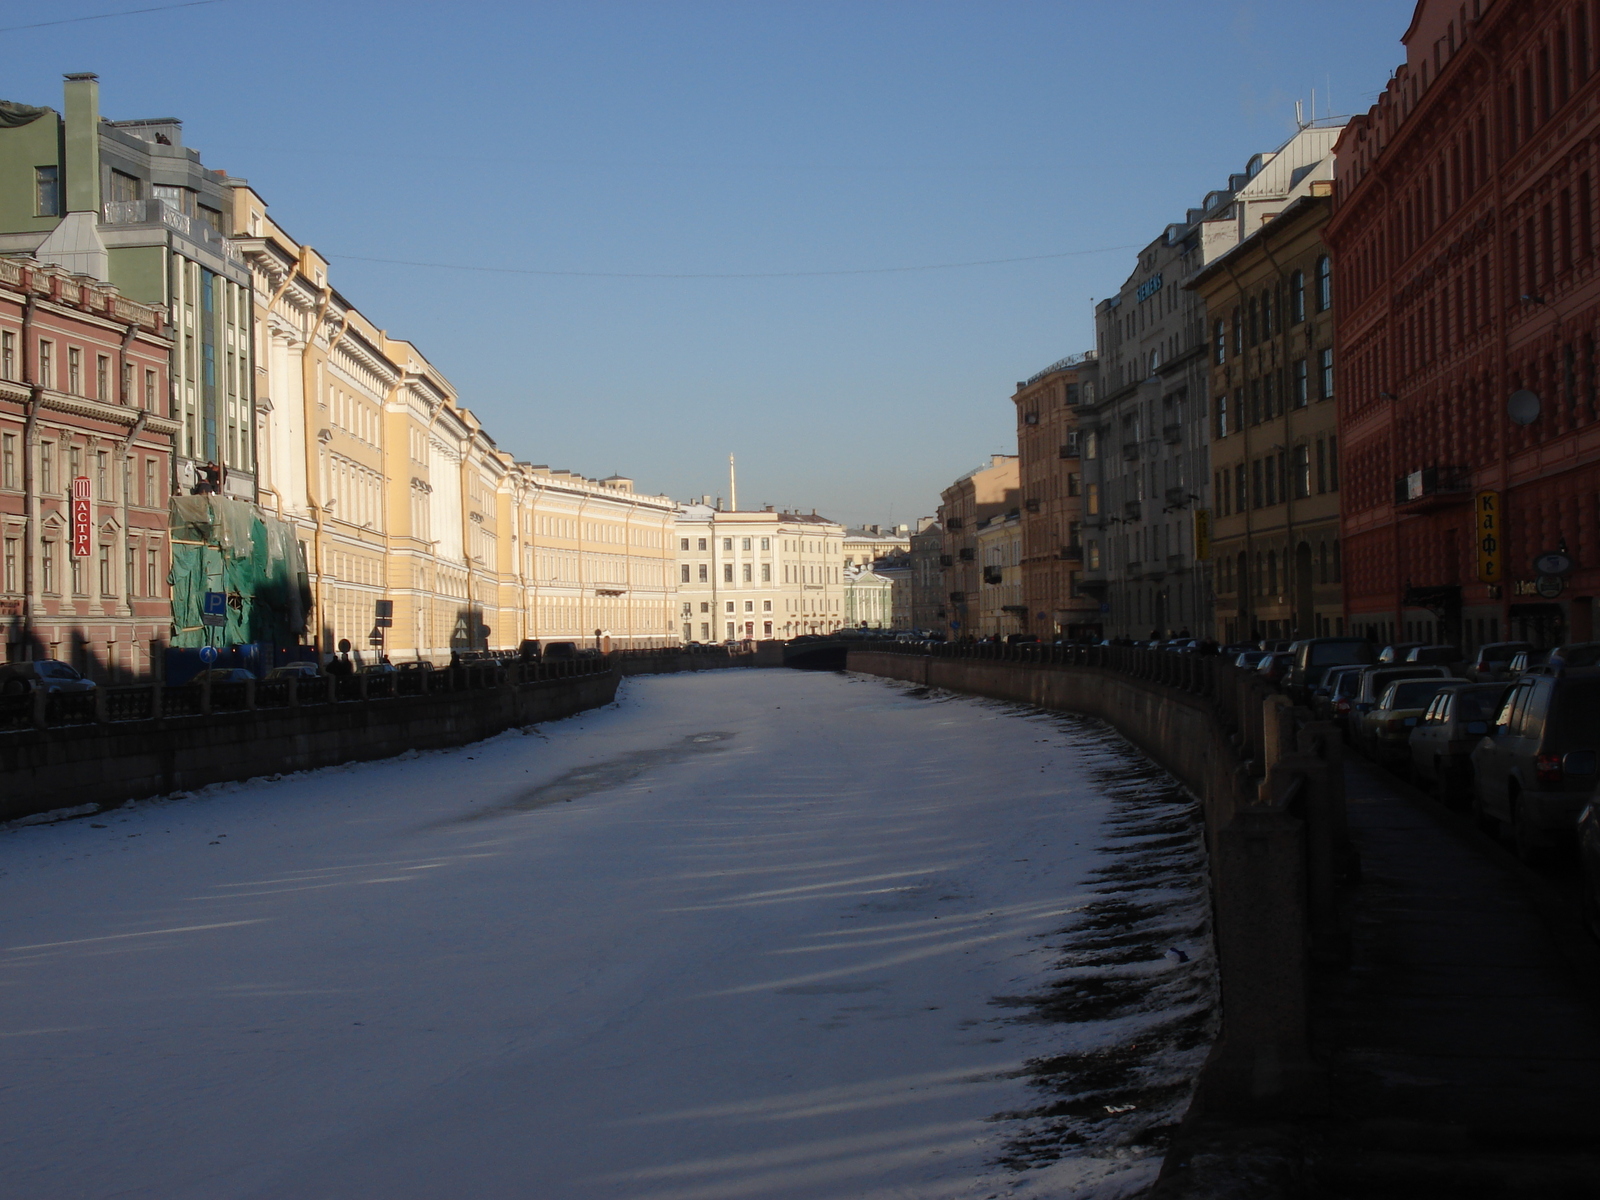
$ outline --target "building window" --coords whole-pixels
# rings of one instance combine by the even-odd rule
[[[1290,273],[1288,285],[1289,292],[1288,299],[1290,313],[1289,318],[1291,324],[1301,324],[1306,318],[1305,289],[1304,273],[1298,269]]]
[[[109,484],[109,453],[99,450],[96,454],[96,481],[95,485],[96,497],[101,500],[111,500]]]
[[[735,604],[732,600],[725,602],[725,612],[732,614],[735,610]]]
[[[768,639],[771,639],[773,635],[773,621],[765,621],[763,624],[763,636]]]
[[[145,596],[156,597],[161,595],[158,565],[158,550],[148,547],[145,552]]]
[[[1085,431],[1082,436],[1081,445],[1082,457],[1087,460],[1092,460],[1098,458],[1098,435],[1096,431]]]
[[[698,582],[703,583],[709,582],[708,569],[708,565],[703,563],[698,565]]]
[[[1085,489],[1085,512],[1089,515],[1098,515],[1100,511],[1099,489],[1098,484],[1088,483]]]
[[[1263,473],[1263,464],[1261,459],[1256,459],[1251,462],[1251,507],[1258,509],[1263,507],[1264,492]]]
[[[701,641],[709,641],[710,637],[710,624],[707,622],[701,622],[700,627]]]
[[[742,566],[742,581],[747,583],[752,582],[752,564],[745,562]]]
[[[1073,472],[1067,474],[1067,496],[1074,497],[1081,495],[1081,473]]]
[[[54,371],[53,342],[46,340],[41,340],[39,344],[39,376],[37,381],[42,388],[54,389],[55,384]]]
[[[1221,366],[1227,361],[1226,344],[1226,329],[1223,321],[1219,319],[1214,322],[1213,336],[1214,356],[1214,363]]]
[[[53,595],[57,593],[56,569],[56,543],[50,540],[43,540],[41,544],[41,586],[44,593]]]
[[[1331,308],[1333,299],[1332,290],[1331,263],[1329,256],[1324,255],[1319,257],[1315,265],[1316,308],[1318,312],[1325,312]]]
[[[16,380],[16,334],[10,331],[0,332],[0,377],[9,380]]]
[[[1298,359],[1292,365],[1292,384],[1293,406],[1297,408],[1307,407],[1309,396],[1308,366],[1305,359]]]
[[[1243,352],[1244,332],[1241,308],[1236,306],[1233,310],[1231,324],[1233,339],[1233,353],[1236,358]]]
[[[40,491],[45,494],[53,494],[55,490],[55,442],[41,442],[40,447]]]
[[[772,568],[770,563],[763,563],[761,567],[761,582],[771,582],[771,576]]]
[[[82,350],[76,347],[68,347],[68,392],[73,395],[82,395]]]
[[[10,489],[18,489],[17,451],[18,439],[15,433],[7,433],[0,437],[0,486]]]
[[[730,621],[725,624],[727,638],[731,640],[735,638],[736,634],[736,622]]]
[[[762,611],[769,613],[773,611],[773,601],[769,599],[762,602]]]
[[[1294,447],[1292,454],[1292,474],[1294,493],[1297,498],[1308,498],[1311,494],[1310,455],[1309,446],[1303,444]]]
[[[733,549],[733,540],[731,537],[723,538],[723,550],[730,553]]]
[[[1086,566],[1092,570],[1098,570],[1101,564],[1099,540],[1090,540],[1087,545],[1086,554]]]
[[[743,611],[747,613],[754,613],[754,601],[746,600],[743,606]]]
[[[109,545],[102,544],[99,548],[98,559],[100,594],[106,597],[115,595],[113,584],[113,575],[111,561],[111,549]]]
[[[727,583],[734,583],[733,568],[733,564],[727,563],[723,565],[723,581]]]
[[[752,549],[752,541],[750,537],[741,538],[741,546],[742,550],[747,552]]]
[[[96,395],[99,400],[108,402],[112,400],[110,377],[110,357],[103,355],[98,355],[96,363]]]
[[[690,583],[690,567],[687,563],[680,566],[680,582],[685,583]]]
[[[72,594],[76,596],[87,596],[86,586],[83,577],[83,559],[75,554],[69,554]]]
[[[59,168],[55,165],[35,167],[36,215],[46,217],[61,216],[61,202]]]
[[[1326,493],[1327,489],[1326,452],[1327,447],[1325,440],[1319,438],[1316,447],[1316,477],[1318,494]]]
[[[1334,354],[1332,348],[1319,351],[1319,368],[1321,392],[1321,399],[1334,399]]]
[[[1219,393],[1216,409],[1216,437],[1225,439],[1229,434],[1229,401],[1227,392]]]
[[[9,538],[4,541],[3,585],[5,592],[14,593],[20,591],[19,582],[19,539]]]
[[[708,539],[704,538],[698,538],[698,550],[702,552],[708,550]]]
[[[149,411],[155,411],[157,403],[157,376],[155,370],[147,369],[144,374],[144,407]]]
[[[690,549],[690,540],[687,538],[680,538],[680,550],[687,551]]]

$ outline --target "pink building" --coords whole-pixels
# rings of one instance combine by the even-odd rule
[[[27,258],[0,257],[0,620],[7,661],[57,657],[106,682],[145,677],[170,631],[168,499],[171,493],[173,439],[180,426],[170,418],[168,367],[172,346],[163,309],[127,300],[116,288]]]

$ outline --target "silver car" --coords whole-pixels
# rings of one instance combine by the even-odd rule
[[[1449,685],[1437,695],[1412,732],[1410,743],[1413,777],[1420,786],[1431,788],[1442,802],[1452,807],[1464,807],[1470,802],[1472,785],[1471,753],[1497,716],[1507,688],[1504,683]]]

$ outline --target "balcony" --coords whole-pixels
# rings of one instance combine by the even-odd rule
[[[1082,544],[1061,545],[1059,552],[1059,558],[1064,561],[1082,562],[1084,556]]]
[[[960,608],[966,606],[966,593],[963,591],[954,591],[949,594],[949,598],[953,606]]]
[[[1137,500],[1129,500],[1124,503],[1124,519],[1130,521],[1137,521],[1142,519],[1142,502]]]
[[[1038,513],[1041,508],[1041,500],[1034,498],[1030,498],[1025,501],[1025,509],[1030,513]]]
[[[997,585],[1003,582],[1003,568],[998,566],[985,566],[983,569],[983,582],[992,585]]]
[[[1059,459],[1071,459],[1080,457],[1080,452],[1076,443],[1066,443],[1059,446]]]
[[[1395,505],[1404,507],[1407,512],[1429,512],[1470,502],[1471,496],[1470,469],[1459,466],[1431,466],[1395,479]]]
[[[186,215],[163,200],[147,199],[131,201],[110,201],[103,206],[102,217],[105,224],[120,226],[157,224],[173,230],[193,242],[206,246],[221,256],[242,262],[242,255],[233,243],[204,220]]]
[[[954,556],[949,554],[941,554],[939,557],[939,565],[942,567],[950,567],[954,565]]]
[[[975,548],[961,548],[958,553],[959,560],[963,562],[971,562],[975,560]]]
[[[1178,424],[1169,424],[1164,426],[1162,431],[1163,441],[1169,445],[1179,445],[1182,440],[1182,426]]]

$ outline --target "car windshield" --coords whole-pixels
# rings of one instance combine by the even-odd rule
[[[1337,642],[1316,644],[1310,647],[1309,665],[1315,666],[1369,663],[1373,656],[1367,642]]]
[[[1578,681],[1564,681],[1558,686],[1550,708],[1545,738],[1562,751],[1575,748],[1600,749],[1600,680],[1590,679]]]
[[[1359,686],[1360,672],[1349,672],[1339,676],[1336,681],[1332,692],[1333,698],[1340,699],[1353,695]]]
[[[1487,663],[1504,663],[1508,662],[1519,653],[1523,652],[1524,647],[1511,646],[1509,647],[1486,647],[1481,650],[1479,656],[1479,661]]]
[[[1388,707],[1392,709],[1416,709],[1425,708],[1442,687],[1447,686],[1447,681],[1417,681],[1395,684],[1390,692]]]
[[[75,680],[81,677],[75,669],[64,663],[48,660],[37,662],[35,670],[40,677]]]
[[[1569,667],[1586,667],[1600,664],[1600,644],[1579,645],[1562,651],[1560,656],[1562,664]]]
[[[1464,690],[1459,693],[1455,702],[1454,715],[1458,721],[1486,721],[1493,720],[1505,691],[1502,686],[1471,691]]]

